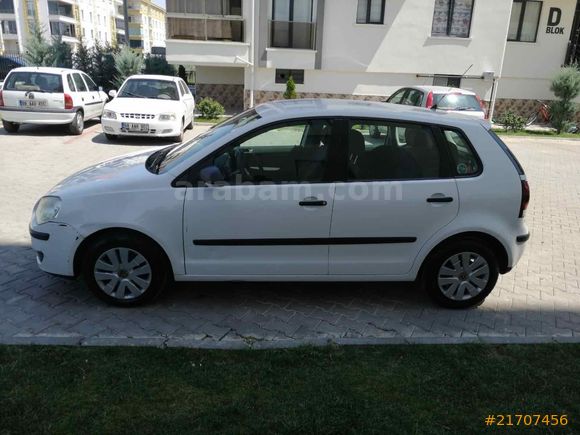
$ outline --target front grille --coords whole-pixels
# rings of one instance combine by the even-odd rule
[[[150,120],[155,118],[155,114],[131,113],[120,113],[121,117],[125,119],[137,119]]]

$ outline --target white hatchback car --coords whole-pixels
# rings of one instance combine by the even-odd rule
[[[29,229],[40,269],[54,274],[84,277],[89,288],[107,302],[128,306],[151,300],[173,279],[180,281],[276,281],[423,281],[432,297],[442,305],[460,308],[480,303],[492,290],[500,273],[507,273],[520,259],[529,236],[523,217],[529,201],[529,189],[523,170],[511,152],[486,123],[422,109],[378,103],[337,100],[294,100],[263,104],[241,114],[186,143],[124,156],[92,166],[61,182],[36,203]]]
[[[17,133],[21,124],[33,124],[50,125],[61,124],[68,125],[70,133],[78,135],[82,133],[86,120],[100,117],[104,106],[108,98],[87,74],[78,70],[47,67],[20,67],[12,70],[8,75],[0,92],[0,115],[2,119],[4,129],[10,133]]]
[[[485,108],[481,100],[474,92],[462,89],[456,88],[437,86],[415,86],[400,89],[390,96],[387,103],[415,106],[475,117],[481,119],[486,119],[486,115]]]
[[[110,90],[110,96],[115,98],[106,105],[102,120],[102,127],[107,139],[112,140],[119,136],[137,136],[172,137],[178,142],[182,142],[184,130],[193,128],[195,104],[194,98],[184,81],[178,77],[155,75],[135,75],[128,78],[123,84],[118,92]]]

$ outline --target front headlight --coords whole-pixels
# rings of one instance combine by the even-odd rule
[[[163,114],[160,114],[159,119],[161,121],[172,121],[176,120],[176,114],[174,113],[167,113]]]
[[[110,110],[104,110],[102,117],[108,119],[116,119],[117,117],[115,112]]]
[[[55,219],[58,215],[60,211],[61,207],[61,198],[54,196],[45,196],[40,199],[36,205],[34,212],[35,220],[37,224],[42,224]]]

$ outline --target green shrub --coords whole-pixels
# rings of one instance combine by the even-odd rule
[[[567,130],[572,123],[571,121],[577,109],[573,100],[580,95],[580,72],[576,66],[568,66],[561,69],[552,81],[550,89],[558,99],[550,105],[550,110],[551,122],[553,126],[557,130],[558,134],[565,130]]]
[[[202,117],[208,119],[216,119],[225,113],[224,107],[218,102],[210,98],[203,98],[196,106],[197,110],[201,113]]]
[[[286,90],[283,95],[285,99],[296,99],[297,97],[296,89],[296,85],[292,76],[290,76],[287,81],[286,86]]]
[[[520,131],[524,129],[526,123],[524,118],[511,111],[507,111],[498,117],[497,121],[504,126],[505,131]]]

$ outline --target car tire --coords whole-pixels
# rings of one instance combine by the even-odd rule
[[[465,239],[454,241],[445,245],[430,256],[426,265],[423,283],[428,294],[437,304],[448,308],[459,309],[477,306],[481,304],[494,288],[499,274],[499,268],[497,257],[489,246],[477,239]]]
[[[20,124],[3,120],[2,119],[3,127],[8,133],[17,133],[20,127]]]
[[[84,120],[82,111],[78,110],[80,111],[77,111],[73,120],[69,125],[69,132],[74,135],[81,135],[84,129]]]
[[[193,130],[194,124],[194,117],[192,114],[192,118],[190,123],[186,126],[186,130]]]
[[[173,141],[176,142],[180,143],[183,141],[184,137],[184,121],[182,120],[180,132],[180,134],[174,137],[173,136]]]
[[[99,239],[93,243],[85,250],[86,254],[82,264],[82,271],[84,280],[88,288],[100,299],[112,305],[127,307],[140,305],[152,301],[160,295],[169,282],[171,269],[164,255],[157,246],[146,238],[132,235],[117,234]]]
[[[110,141],[114,141],[114,140],[118,139],[118,135],[111,134],[105,133],[105,135],[106,139]]]

